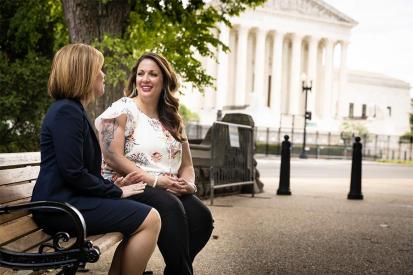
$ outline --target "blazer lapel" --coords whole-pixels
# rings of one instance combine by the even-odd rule
[[[99,142],[93,127],[85,110],[83,110],[85,116],[88,123],[90,133],[94,141],[95,146],[100,153],[100,149]]]

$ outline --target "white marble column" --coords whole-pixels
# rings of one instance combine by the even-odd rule
[[[282,65],[283,63],[282,56],[284,33],[277,31],[274,35],[273,42],[272,64],[271,77],[271,101],[270,105],[273,110],[277,113],[281,113],[281,102],[282,80]]]
[[[343,110],[345,110],[343,107],[342,100],[343,94],[346,88],[345,85],[346,87],[347,80],[346,82],[347,74],[347,51],[349,42],[347,41],[341,41],[341,53],[339,73],[339,84],[337,98],[338,106],[338,110],[336,110],[336,115],[339,116],[344,116]]]
[[[235,93],[235,105],[246,105],[246,82],[247,78],[246,74],[247,70],[247,45],[248,33],[249,29],[245,26],[239,25],[238,28],[238,34],[237,49],[236,60]]]
[[[218,62],[219,62],[217,70],[217,78],[216,83],[217,87],[216,106],[217,110],[222,110],[223,107],[227,105],[228,92],[229,72],[228,70],[229,66],[229,55],[220,49],[218,53]],[[229,45],[229,38],[230,34],[229,29],[224,23],[220,23],[220,32],[219,37],[220,41],[226,45]]]
[[[317,37],[311,36],[313,37],[309,37],[308,42],[308,64],[307,73],[308,79],[312,81],[312,90],[308,95],[307,110],[312,112],[313,116],[315,113],[315,100],[317,91],[316,86],[317,88],[317,56],[318,44],[320,39]]]
[[[267,30],[259,28],[257,31],[256,36],[255,58],[254,79],[254,86],[253,91],[257,97],[265,98],[265,93],[264,89],[266,78],[264,73],[265,69],[265,48],[266,36]]]
[[[297,34],[293,34],[292,39],[291,67],[290,76],[290,80],[289,103],[289,107],[288,114],[297,114],[301,112],[299,110],[300,102],[299,100],[301,91],[300,78],[301,52],[302,36]]]
[[[334,41],[331,39],[325,39],[325,58],[324,77],[323,94],[323,98],[322,103],[323,107],[322,118],[332,118],[334,114],[334,103],[332,102],[333,96],[333,87],[332,83],[333,69],[333,53]]]

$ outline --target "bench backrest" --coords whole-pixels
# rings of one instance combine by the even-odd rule
[[[31,194],[40,168],[40,152],[34,152],[32,153],[22,153],[0,154],[0,205],[11,205],[30,201]],[[51,238],[46,234],[35,224],[28,211],[22,211],[9,214],[0,215],[0,246],[16,251],[30,251],[40,243]]]
[[[40,170],[40,152],[34,152],[30,153],[22,153],[0,154],[0,205],[11,205],[18,204],[30,201],[32,191]],[[40,244],[51,241],[52,237],[43,232],[43,230],[36,225],[28,211],[21,211],[0,215],[0,247],[14,251],[37,253]],[[121,233],[116,232],[111,233],[88,236],[88,240],[93,241],[93,244],[99,247],[102,253],[112,246],[121,241],[123,237]],[[14,270],[0,267],[0,275],[15,274]],[[66,243],[59,243],[65,247],[69,247],[77,238],[72,238]],[[94,248],[88,247],[87,254],[91,255],[90,253],[95,251]],[[52,252],[47,247],[45,251]]]

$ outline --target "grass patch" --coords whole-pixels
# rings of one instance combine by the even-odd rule
[[[409,165],[413,166],[413,160],[376,160],[379,162],[383,163],[398,164]]]

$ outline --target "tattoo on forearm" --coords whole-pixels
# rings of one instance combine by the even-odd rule
[[[111,153],[113,153],[114,152],[110,150],[110,146],[114,138],[115,131],[116,131],[119,126],[119,124],[115,117],[113,120],[105,120],[103,123],[103,125],[101,133],[101,139],[103,144],[103,148],[106,152]]]

